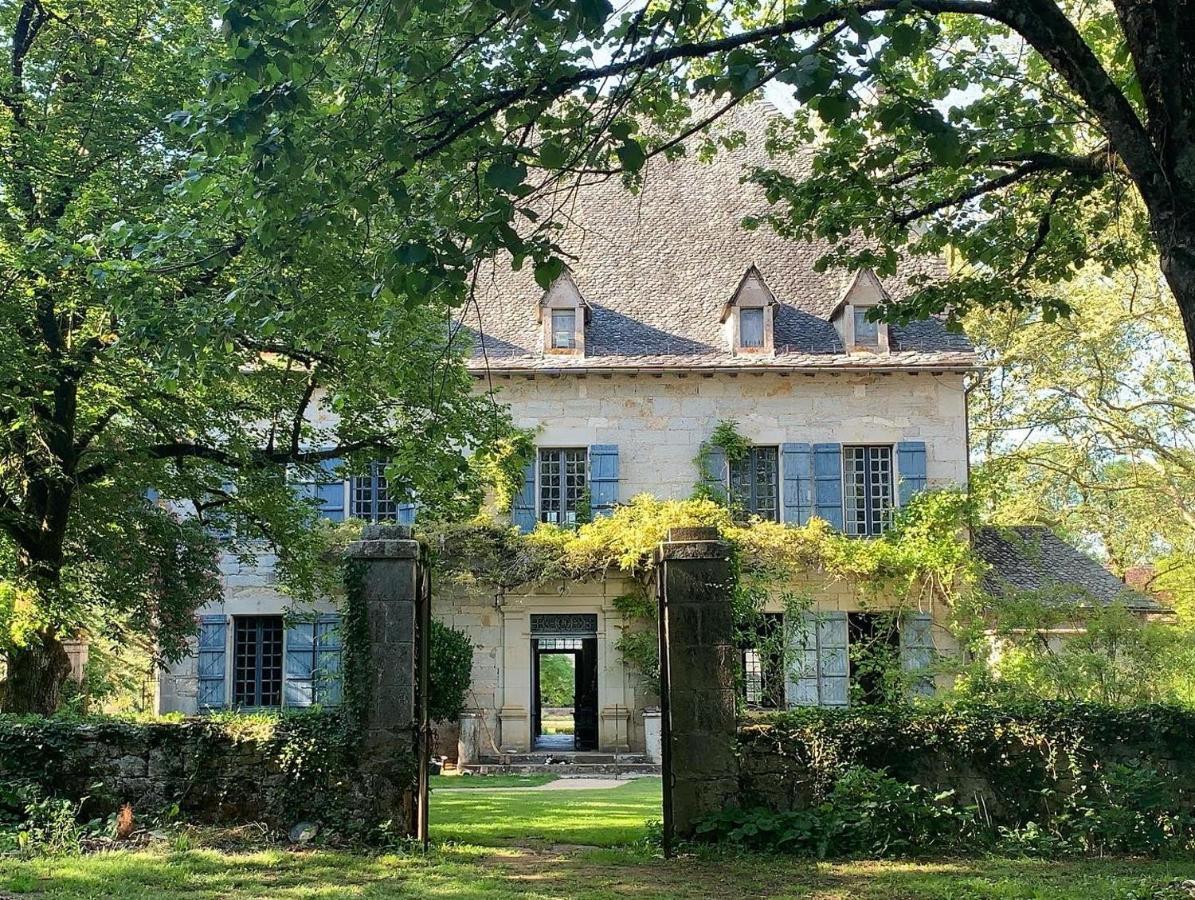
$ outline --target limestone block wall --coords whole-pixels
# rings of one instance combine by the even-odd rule
[[[967,477],[966,418],[963,376],[958,374],[898,373],[787,374],[763,373],[674,375],[546,376],[498,375],[478,383],[481,390],[493,383],[499,401],[509,404],[516,425],[537,429],[537,445],[565,447],[615,443],[619,448],[621,501],[643,492],[678,499],[692,493],[697,476],[694,459],[720,420],[736,420],[744,437],[759,445],[805,442],[894,444],[904,440],[924,441],[927,448],[927,474],[930,487],[965,484]]]

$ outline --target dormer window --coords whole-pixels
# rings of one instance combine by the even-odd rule
[[[882,321],[872,321],[868,313],[891,299],[876,275],[870,270],[865,269],[856,273],[848,284],[831,316],[831,320],[846,352],[887,353],[890,349],[888,324]]]
[[[569,309],[552,309],[551,314],[551,348],[556,349],[564,349],[571,350],[576,348],[576,311]]]
[[[773,335],[774,313],[776,301],[758,269],[751,265],[743,276],[736,290],[724,307],[721,320],[726,330],[727,340],[732,353],[771,354],[774,348]]]
[[[570,273],[566,270],[553,282],[540,300],[539,309],[539,318],[543,328],[543,345],[545,354],[572,355],[584,356],[585,347],[585,329],[590,317],[589,306],[580,294]]]
[[[755,307],[739,309],[739,327],[741,347],[745,349],[760,349],[764,348],[765,334],[764,316],[765,312],[764,307]]]

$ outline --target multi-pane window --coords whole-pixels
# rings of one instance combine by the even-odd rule
[[[541,521],[559,525],[571,525],[576,523],[578,508],[585,496],[587,483],[587,452],[585,448],[567,448],[559,449],[541,448],[539,452],[539,496],[540,504],[539,517]]]
[[[740,660],[742,668],[742,698],[750,707],[777,708],[783,706],[784,688],[784,648],[779,644],[783,637],[783,616],[778,613],[764,613],[757,625],[753,639],[750,635],[740,647]]]
[[[234,618],[234,683],[233,700],[235,705],[247,707],[274,707],[282,705],[283,674],[283,621],[281,616],[249,616]]]
[[[778,490],[778,452],[776,447],[752,447],[742,458],[732,461],[729,466],[731,506],[737,511],[775,521],[779,521]]]
[[[879,347],[879,323],[867,319],[867,308],[859,307],[853,307],[854,333],[856,346]]]
[[[739,309],[740,343],[741,348],[764,348],[764,309],[760,307],[748,307]]]
[[[350,495],[350,516],[373,523],[398,520],[398,502],[391,497],[388,489],[384,462],[376,461],[371,463],[366,474],[351,478]]]
[[[843,465],[844,521],[846,533],[851,535],[872,536],[881,534],[891,523],[893,505],[893,481],[892,448],[888,446],[845,446],[843,450]]]
[[[574,349],[576,345],[576,311],[572,309],[553,309],[551,313],[551,346],[555,349]]]

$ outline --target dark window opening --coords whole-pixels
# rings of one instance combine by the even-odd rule
[[[785,704],[783,615],[779,613],[763,613],[753,628],[740,636],[739,651],[741,671],[740,698],[748,707],[768,709],[783,709]]]
[[[848,446],[843,448],[843,480],[845,532],[850,535],[863,536],[877,536],[890,527],[894,503],[893,482],[892,448],[888,446]]]
[[[283,683],[283,622],[281,616],[234,617],[234,705],[246,707],[281,707]]]
[[[577,523],[578,511],[587,495],[587,450],[583,448],[541,449],[539,453],[539,477],[540,521],[560,525],[573,525]]]
[[[392,497],[385,473],[386,463],[381,461],[375,461],[370,464],[366,474],[351,478],[350,501],[350,517],[364,520],[371,523],[397,521],[399,502]]]
[[[775,521],[779,521],[778,490],[778,451],[776,447],[752,447],[743,458],[731,462],[729,467],[731,509],[744,516],[751,515]]]
[[[753,307],[739,309],[740,343],[741,348],[755,349],[763,348],[765,340],[765,321],[764,316],[765,312],[764,308]]]
[[[871,613],[853,612],[848,614],[850,704],[882,704],[900,701],[900,642],[897,616],[889,613]]]

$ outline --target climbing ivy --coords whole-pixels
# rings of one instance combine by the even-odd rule
[[[498,513],[508,513],[511,509],[515,498],[523,488],[525,467],[535,458],[535,429],[515,429],[512,433],[491,442],[473,457],[473,463],[481,477],[482,483],[488,485],[492,492],[494,507]]]
[[[718,480],[710,470],[710,454],[712,449],[720,449],[729,463],[739,462],[747,458],[753,444],[738,431],[738,423],[733,420],[723,420],[718,422],[710,436],[700,447],[694,462],[699,476],[692,495],[694,499],[704,499],[728,505],[731,499],[725,487],[717,484]]]
[[[352,720],[360,725],[365,722],[371,694],[372,674],[372,656],[370,648],[368,617],[363,591],[365,564],[361,559],[350,558],[345,561],[344,572],[345,597],[342,610],[341,628],[343,681],[342,685],[343,707]]]

